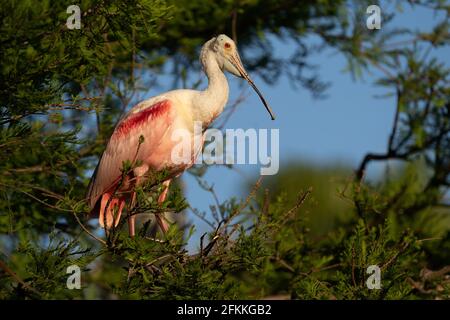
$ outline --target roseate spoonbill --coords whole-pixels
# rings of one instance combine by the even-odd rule
[[[238,77],[245,78],[259,96],[273,120],[274,116],[266,101],[245,70],[243,66],[234,41],[227,36],[222,34],[206,42],[203,46],[201,51],[200,60],[208,79],[208,86],[205,91],[187,90],[176,90],[170,91],[141,102],[132,108],[118,123],[97,166],[90,183],[87,199],[91,210],[91,216],[98,217],[100,225],[109,229],[118,224],[127,199],[131,200],[132,207],[136,198],[135,187],[150,178],[152,172],[158,172],[164,170],[169,173],[169,178],[163,182],[163,190],[159,197],[158,202],[163,203],[166,197],[171,179],[179,175],[193,164],[198,153],[203,147],[191,148],[190,160],[183,164],[175,164],[171,156],[172,150],[177,142],[171,138],[176,130],[182,129],[193,137],[189,141],[194,141],[194,122],[200,122],[203,128],[208,127],[212,121],[220,115],[227,103],[229,90],[228,83],[223,71],[227,71]],[[138,163],[124,179],[122,176],[123,162],[128,161]],[[161,215],[156,215],[156,220],[163,233],[167,231],[168,225]],[[129,233],[132,237],[135,233],[135,216],[128,216]]]

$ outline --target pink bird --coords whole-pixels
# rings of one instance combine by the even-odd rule
[[[273,120],[274,116],[269,106],[243,67],[235,42],[226,35],[219,35],[206,42],[201,49],[200,60],[208,79],[208,86],[205,91],[187,90],[173,90],[138,103],[120,120],[115,129],[92,177],[87,197],[91,212],[91,216],[99,218],[100,225],[109,229],[118,224],[127,200],[131,200],[132,207],[136,199],[135,187],[151,178],[152,173],[164,171],[169,173],[168,179],[162,183],[164,188],[158,199],[158,203],[164,203],[171,180],[193,165],[197,155],[202,149],[203,140],[195,148],[194,123],[201,123],[204,131],[222,112],[228,100],[229,88],[224,71],[228,71],[234,75],[246,79],[259,96]],[[188,150],[191,150],[187,160],[181,163],[173,159],[173,149],[179,142],[172,138],[182,132],[190,138],[182,141],[190,141]],[[131,163],[138,163],[123,180],[121,171],[123,164],[127,159]],[[169,226],[161,215],[157,213],[156,220],[163,233],[167,232]],[[135,233],[135,215],[128,217],[129,232],[132,237]]]

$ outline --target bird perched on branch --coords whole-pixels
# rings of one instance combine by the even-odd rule
[[[259,96],[273,120],[274,116],[268,104],[243,67],[236,45],[232,39],[222,34],[206,42],[201,49],[200,60],[208,79],[208,86],[204,91],[188,90],[175,90],[163,93],[142,102],[133,107],[118,123],[97,166],[90,183],[87,198],[91,211],[91,216],[99,218],[100,225],[108,229],[118,224],[127,200],[132,208],[136,200],[135,188],[150,178],[152,173],[164,171],[168,172],[168,177],[163,183],[163,190],[159,196],[158,203],[165,201],[171,180],[193,165],[197,154],[202,150],[203,138],[199,144],[195,142],[194,123],[200,123],[204,131],[222,112],[228,100],[229,86],[223,71],[227,71],[238,77],[245,78]],[[175,160],[173,150],[181,142],[173,137],[181,135],[189,139],[182,139],[190,152],[184,161]],[[156,221],[163,232],[167,232],[168,224],[160,214],[156,214]],[[128,215],[129,232],[132,237],[135,233],[135,215]],[[128,172],[122,173],[123,165],[128,161],[134,165]]]

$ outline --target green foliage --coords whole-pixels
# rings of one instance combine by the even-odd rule
[[[277,297],[298,299],[450,299],[450,226],[448,204],[450,156],[449,66],[431,56],[434,49],[448,46],[448,6],[445,1],[398,1],[399,5],[425,6],[447,15],[428,33],[390,28],[389,22],[394,12],[384,12],[383,32],[367,30],[360,20],[369,1],[309,1],[298,4],[294,1],[172,1],[150,0],[120,1],[81,1],[82,29],[69,31],[66,26],[68,1],[2,1],[0,18],[0,299],[112,299],[223,299]],[[377,82],[397,98],[395,118],[385,153],[368,153],[353,176],[349,168],[319,168],[293,164],[273,179],[257,183],[244,199],[229,199],[219,202],[213,188],[200,179],[206,167],[194,167],[191,171],[216,202],[208,213],[191,209],[211,227],[202,237],[196,252],[188,252],[185,247],[196,226],[171,225],[168,233],[162,236],[155,232],[154,215],[171,213],[176,216],[188,206],[178,185],[173,188],[162,206],[157,201],[166,172],[155,174],[154,179],[137,189],[136,207],[125,209],[125,219],[108,233],[88,222],[85,194],[92,171],[119,117],[158,81],[154,79],[169,67],[174,86],[186,85],[188,71],[196,70],[199,45],[221,31],[235,37],[249,69],[256,71],[269,83],[274,83],[282,74],[320,96],[326,86],[311,69],[309,58],[319,49],[308,45],[307,37],[320,39],[320,48],[333,48],[347,57],[347,69],[358,79],[375,70],[381,77]],[[400,160],[403,165],[391,167],[378,181],[366,181],[364,174],[370,162]],[[82,269],[82,290],[68,290],[66,268],[75,264]],[[369,290],[366,284],[370,264],[381,267],[381,290]],[[274,40],[292,41],[296,47],[292,56],[276,56]],[[130,215],[138,215],[140,222],[135,238],[128,237],[125,224]],[[138,164],[128,161],[123,164],[124,175]]]
[[[52,299],[56,297],[68,299],[77,297],[76,291],[68,290],[66,286],[60,285],[66,283],[68,275],[67,270],[68,266],[76,265],[84,272],[90,271],[86,266],[95,259],[96,254],[92,253],[90,248],[82,248],[76,239],[70,239],[64,238],[61,234],[51,233],[47,239],[43,239],[39,241],[39,245],[28,242],[22,241],[18,247],[13,257],[11,262],[20,268],[14,271],[27,274],[26,283],[32,283],[32,286],[26,285],[13,286],[9,281],[3,281],[1,295],[1,299],[18,299],[31,298]]]

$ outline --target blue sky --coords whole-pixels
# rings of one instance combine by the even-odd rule
[[[271,105],[277,117],[276,121],[271,121],[256,94],[249,87],[248,98],[239,107],[227,123],[226,128],[280,128],[280,169],[290,163],[299,161],[325,165],[338,163],[356,167],[367,152],[381,152],[385,150],[393,119],[395,104],[394,98],[379,98],[389,92],[373,84],[380,74],[364,75],[364,81],[354,81],[349,73],[343,72],[346,62],[343,56],[335,51],[326,50],[309,58],[309,62],[318,65],[321,79],[328,81],[331,85],[326,91],[327,99],[314,100],[306,89],[294,90],[285,76],[274,86],[266,85],[260,78],[253,78]],[[259,171],[259,165],[241,165],[232,170],[218,165],[210,167],[204,178],[209,184],[213,184],[220,201],[226,200],[233,196],[245,199],[244,181],[255,181]],[[429,30],[435,19],[441,20],[430,10],[417,8],[413,10],[408,6],[393,22],[393,26],[409,27],[415,30]],[[192,207],[207,211],[209,207],[214,201],[210,194],[202,190],[192,176],[185,173],[182,180],[186,191],[187,198]],[[188,246],[192,250],[198,247],[198,238],[208,227],[188,210],[187,219],[196,224],[197,232]],[[228,75],[231,92],[229,102],[237,98],[244,81]],[[295,47],[288,43],[276,43],[276,49],[279,54],[289,55]],[[443,61],[448,60],[450,51],[448,48],[435,53]],[[369,174],[373,176],[380,172],[381,166],[371,166]],[[167,88],[160,87],[148,94],[155,95],[171,88],[169,83]],[[393,4],[384,2],[385,6],[392,8]],[[368,16],[362,16],[363,22]],[[382,28],[380,32],[388,32]]]

